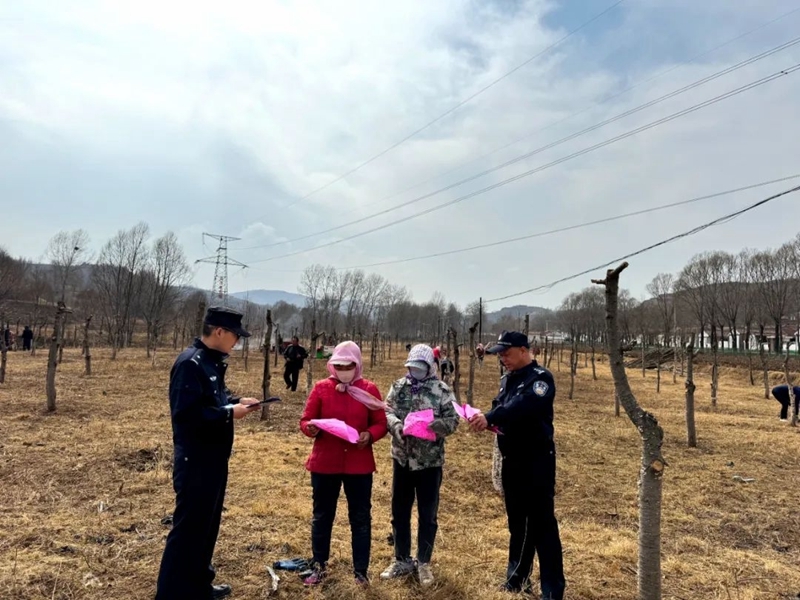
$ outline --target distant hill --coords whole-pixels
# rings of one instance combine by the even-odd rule
[[[306,297],[299,294],[278,290],[271,290],[260,289],[231,293],[230,296],[242,300],[248,299],[251,303],[272,306],[278,302],[283,301],[301,308],[305,306]]]
[[[487,313],[487,316],[490,322],[496,322],[505,318],[515,318],[529,313],[532,317],[543,312],[548,312],[548,309],[542,307],[521,305],[515,305],[517,306],[505,307],[497,311]]]

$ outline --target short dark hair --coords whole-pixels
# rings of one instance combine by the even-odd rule
[[[295,341],[295,340],[299,342],[299,337],[297,336],[292,336],[291,340],[294,341]]]
[[[202,335],[203,337],[207,337],[212,335],[215,329],[217,329],[217,326],[206,324],[204,323],[202,327]]]

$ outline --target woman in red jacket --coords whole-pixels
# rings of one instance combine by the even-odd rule
[[[308,398],[299,426],[304,434],[315,439],[306,467],[310,471],[313,497],[312,537],[313,573],[304,579],[304,585],[317,585],[324,580],[330,551],[331,535],[340,490],[343,485],[348,505],[348,513],[351,530],[353,564],[356,581],[367,585],[371,538],[371,495],[373,474],[376,468],[371,445],[387,434],[385,405],[375,384],[361,377],[362,361],[360,348],[351,340],[337,345],[326,366],[331,377],[316,383]],[[313,419],[337,419],[354,428],[359,434],[358,443],[352,443],[320,429],[309,421]]]

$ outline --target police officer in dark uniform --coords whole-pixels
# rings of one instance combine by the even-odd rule
[[[232,593],[229,585],[212,585],[215,574],[211,561],[219,529],[228,472],[228,464],[234,437],[233,419],[241,418],[258,409],[258,399],[234,397],[225,384],[226,359],[240,337],[250,337],[241,324],[242,314],[226,308],[210,307],[206,313],[201,338],[177,357],[171,371],[169,392],[174,448],[173,484],[176,494],[176,505],[173,517],[173,527],[167,539],[158,578],[156,600],[210,600],[224,597]]]
[[[553,403],[555,395],[555,384],[552,374],[531,358],[527,336],[519,332],[504,332],[495,345],[485,351],[490,354],[497,354],[507,371],[501,380],[501,388],[488,413],[473,416],[469,421],[473,429],[479,431],[495,425],[502,433],[497,440],[502,457],[502,480],[510,537],[507,575],[502,589],[513,592],[528,592],[531,586],[529,578],[535,554],[539,555],[542,600],[563,600],[565,586],[561,544],[554,506],[556,465],[553,422]]]

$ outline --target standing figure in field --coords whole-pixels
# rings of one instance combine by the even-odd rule
[[[507,571],[502,590],[514,592],[531,591],[530,578],[534,557],[538,552],[542,600],[563,600],[565,585],[561,542],[554,507],[556,463],[553,422],[553,404],[555,396],[555,384],[552,374],[532,360],[527,336],[519,332],[504,332],[495,345],[486,350],[490,354],[497,354],[507,371],[501,382],[500,392],[492,403],[492,409],[485,414],[474,415],[469,421],[473,430],[481,431],[490,426],[497,426],[501,433],[497,439],[502,459],[501,477],[510,535]]]
[[[774,387],[771,391],[773,397],[781,403],[780,420],[784,422],[788,420],[790,406],[791,402],[789,394],[788,385],[785,384]],[[800,404],[800,387],[797,386],[793,386],[795,401],[795,405],[794,410],[795,414],[799,414]]]
[[[284,380],[288,389],[294,392],[297,388],[299,377],[299,372],[303,369],[304,361],[308,356],[306,349],[299,344],[299,339],[296,335],[291,338],[291,343],[284,352],[285,365],[284,372]]]
[[[30,327],[26,325],[23,330],[22,335],[21,333],[23,344],[23,351],[30,351],[32,347],[33,333]]]
[[[442,480],[446,437],[457,429],[459,417],[453,405],[454,397],[449,387],[436,377],[433,352],[427,344],[412,347],[405,365],[408,370],[406,375],[393,383],[387,396],[387,423],[392,436],[391,450],[393,461],[392,520],[395,560],[381,575],[381,579],[390,579],[411,574],[416,568],[421,586],[429,586],[435,582],[430,565],[438,524],[439,493]],[[404,422],[409,413],[431,409],[434,420],[427,426],[434,439],[430,440],[403,434]],[[411,557],[411,515],[415,496],[417,501],[418,525],[416,564]]]
[[[440,376],[443,382],[449,384],[450,382],[450,378],[454,373],[455,368],[453,362],[449,358],[446,350],[442,350],[441,354],[440,367]]]
[[[387,434],[385,407],[375,383],[362,378],[362,357],[359,345],[349,340],[336,346],[327,364],[330,377],[316,383],[309,396],[300,421],[300,428],[305,435],[314,438],[313,448],[305,466],[311,475],[313,510],[311,538],[313,558],[311,574],[303,580],[305,585],[312,586],[322,583],[327,575],[332,530],[340,492],[343,486],[348,506],[354,574],[356,583],[367,585],[371,545],[371,495],[374,473],[376,469],[372,445]],[[336,419],[355,429],[359,435],[357,442],[353,443],[321,429],[313,423],[312,419]]]
[[[226,360],[239,339],[250,335],[241,325],[242,314],[226,308],[210,307],[206,313],[201,338],[178,356],[171,370],[169,392],[174,449],[173,484],[176,495],[176,505],[173,516],[173,527],[167,538],[158,578],[156,600],[211,600],[225,597],[232,592],[229,585],[211,585],[216,574],[211,562],[219,530],[228,474],[228,464],[234,437],[233,420],[242,418],[258,409],[258,399],[234,397],[225,384]]]

